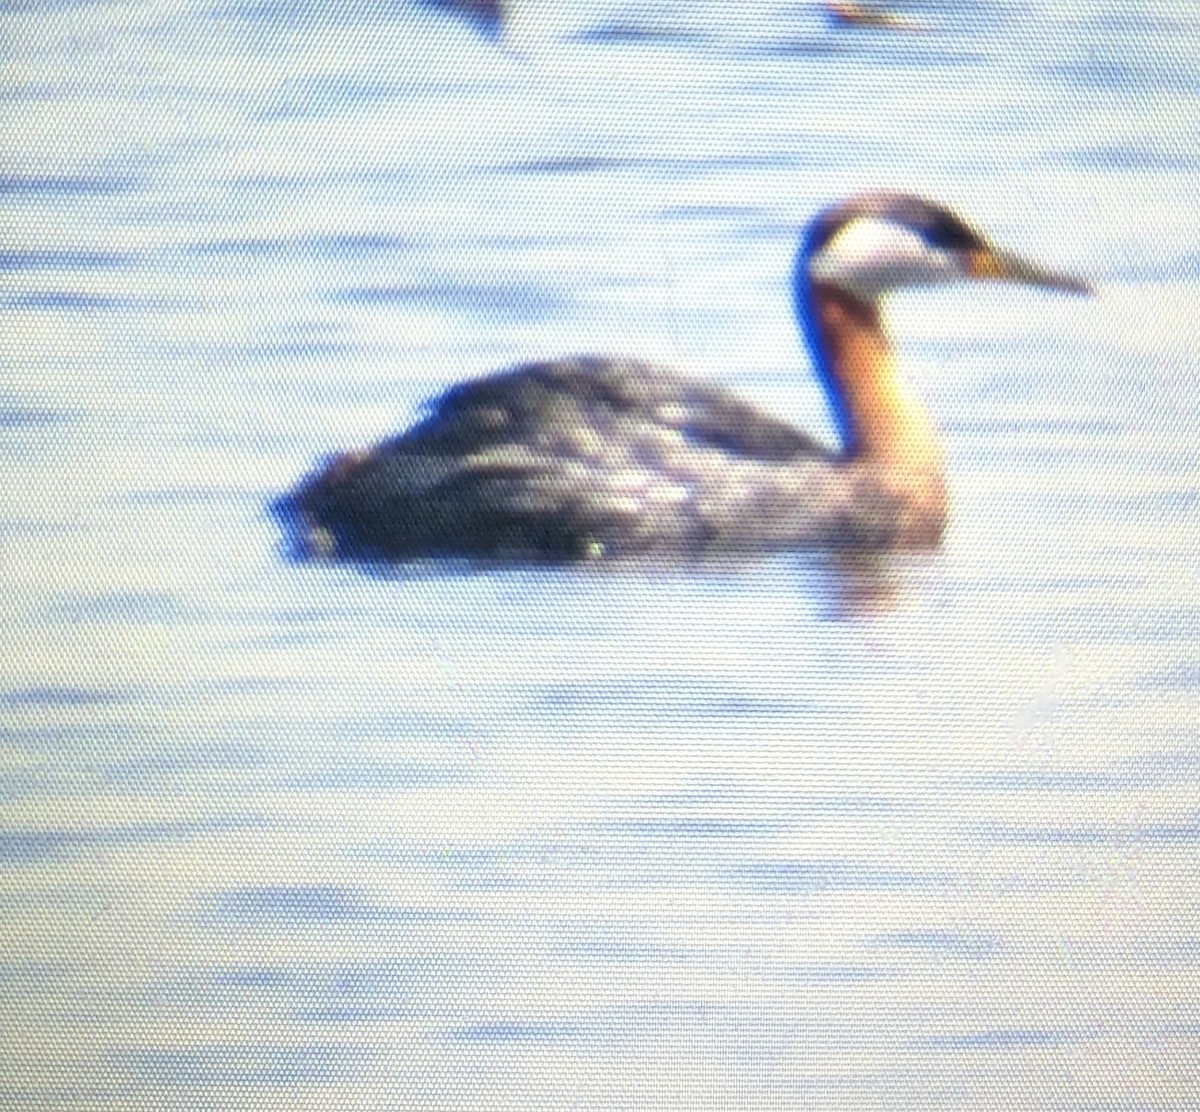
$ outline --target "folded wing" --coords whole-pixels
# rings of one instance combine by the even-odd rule
[[[745,510],[745,492],[730,492],[730,484],[761,482],[763,472],[794,471],[806,459],[828,461],[828,452],[808,437],[720,389],[690,382],[672,371],[634,361],[577,359],[529,365],[454,387],[433,402],[428,415],[413,428],[364,455],[337,458],[287,499],[284,508],[302,519],[323,544],[342,554],[573,557],[704,546],[724,530],[720,506],[731,497]]]

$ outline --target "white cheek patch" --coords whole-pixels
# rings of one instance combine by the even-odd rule
[[[864,300],[873,302],[889,290],[904,285],[926,284],[949,280],[955,276],[956,270],[950,254],[931,247],[914,231],[887,220],[859,218],[850,222],[809,260],[809,273],[812,280],[834,285]]]

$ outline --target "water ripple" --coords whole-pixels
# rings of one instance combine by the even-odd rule
[[[0,829],[0,866],[26,866],[44,860],[61,856],[71,851],[94,847],[111,848],[142,845],[167,840],[186,840],[237,830],[250,829],[264,825],[262,819],[256,816],[235,816],[214,818],[189,822],[135,824],[124,826],[73,830],[65,829]]]

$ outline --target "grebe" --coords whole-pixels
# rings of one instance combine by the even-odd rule
[[[918,21],[882,8],[861,3],[856,0],[826,0],[825,10],[828,17],[835,25],[858,27],[870,27],[912,31],[924,29]]]
[[[461,16],[473,24],[486,36],[496,38],[501,36],[511,0],[421,0],[425,6]]]
[[[682,557],[805,548],[871,550],[936,545],[947,514],[942,449],[927,412],[896,372],[881,318],[881,300],[894,288],[974,279],[1012,282],[1083,293],[1088,286],[997,248],[948,210],[905,194],[873,192],[818,214],[803,235],[793,275],[795,309],[829,403],[840,444],[833,450],[717,387],[696,383],[669,370],[627,359],[573,358],[527,365],[454,386],[431,403],[427,416],[408,431],[367,451],[335,458],[276,504],[304,554],[392,560],[434,556],[529,560],[631,556]]]

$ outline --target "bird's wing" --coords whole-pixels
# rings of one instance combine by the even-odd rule
[[[805,455],[828,456],[826,448],[786,423],[759,410],[721,388],[694,382],[669,369],[632,360],[578,358],[529,365],[455,386],[435,400],[428,417],[415,428],[390,443],[391,448],[463,455],[505,444],[519,443],[570,457],[563,439],[574,436],[582,450],[589,435],[632,446],[644,434],[678,433],[690,444],[716,449],[735,457],[779,463]]]
[[[636,362],[580,359],[529,365],[453,387],[433,402],[426,418],[405,433],[363,455],[335,460],[297,492],[292,505],[334,535],[340,548],[366,548],[395,554],[441,552],[580,554],[598,547],[605,551],[639,551],[660,543],[692,548],[705,542],[745,502],[747,489],[772,487],[763,473],[791,472],[829,454],[809,438],[719,389],[694,384],[670,371]]]

